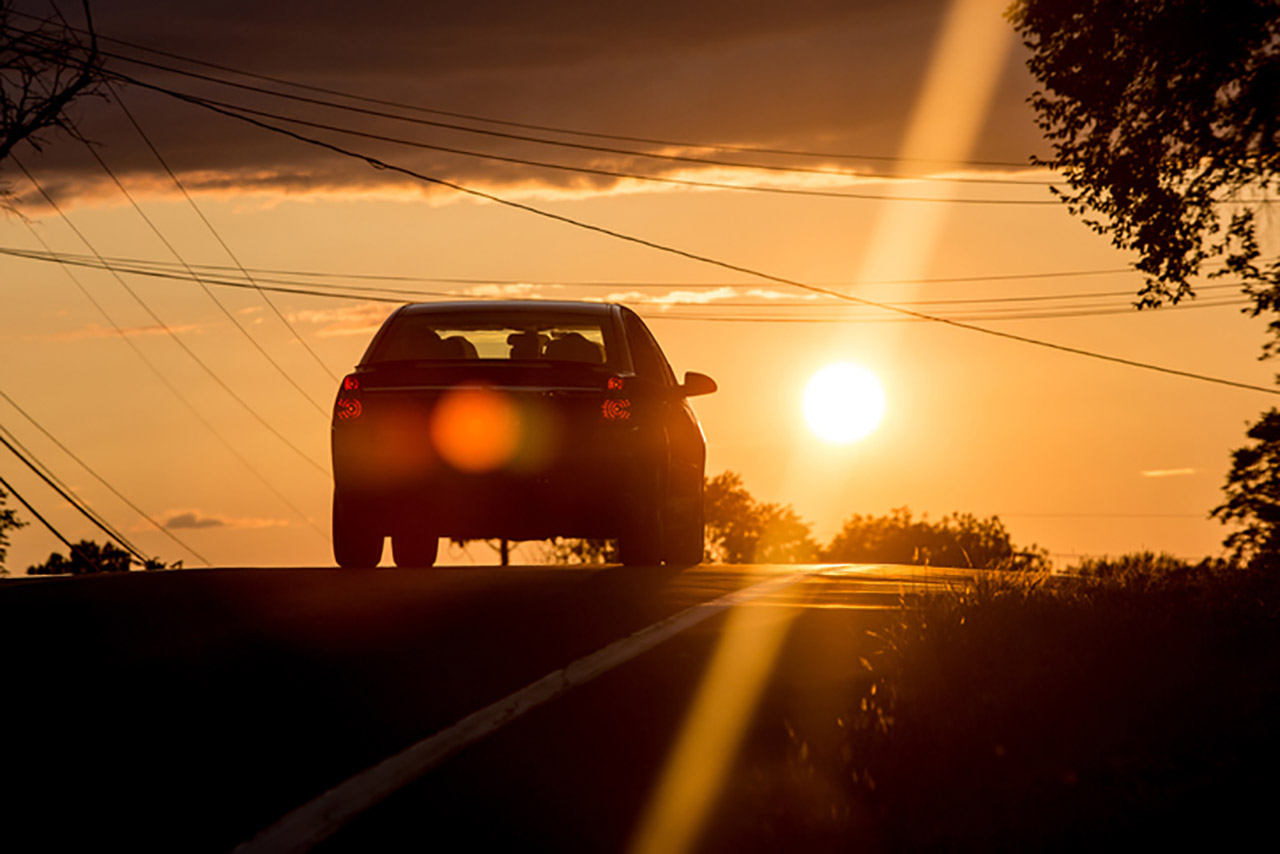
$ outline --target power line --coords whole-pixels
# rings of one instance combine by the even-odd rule
[[[2,398],[48,439],[114,495],[160,532],[207,566],[212,566],[211,562],[130,500],[72,451],[1,389],[0,398]]]
[[[191,280],[198,284],[206,295],[231,322],[240,333],[287,382],[324,418],[328,415],[326,409],[314,400],[247,330],[240,322],[206,286],[199,276],[188,266],[182,256],[149,216],[145,212],[90,142],[85,141],[85,145],[95,160],[125,197],[136,212],[161,242],[187,271]],[[220,384],[245,408],[295,451],[323,472],[324,468],[313,460],[270,426],[226,385],[219,380]],[[177,339],[167,326],[143,303],[150,315],[172,336]],[[214,377],[213,371],[201,362],[207,373]],[[184,347],[187,352],[195,358],[193,352]]]
[[[249,414],[287,447],[312,467],[323,474],[327,474],[326,469],[271,425],[236,392],[165,323],[136,292],[121,280],[119,280],[125,289],[162,330],[220,387]],[[91,153],[128,199],[133,202],[132,197],[102,160],[98,156],[92,145],[87,145]],[[52,201],[42,188],[38,188],[48,203]],[[154,226],[146,215],[142,214],[145,221]],[[135,204],[135,210],[140,210]]]
[[[697,289],[731,287],[755,287],[755,282],[624,281],[545,279],[502,279],[494,277],[471,278],[403,275],[248,267],[256,275],[279,275],[303,278],[436,283],[474,285],[530,285],[543,287],[606,288],[621,290],[639,288]],[[921,285],[951,283],[971,283],[1085,277],[1137,273],[1133,267],[1099,269],[919,278],[815,283],[827,287],[898,285]],[[108,261],[139,266],[167,267],[169,263],[157,260],[112,256],[102,256]],[[190,263],[191,267],[201,270],[226,271],[240,268],[228,265]],[[92,257],[79,253],[58,253],[61,258]],[[29,251],[0,247],[0,252],[14,253]]]
[[[57,476],[53,470],[20,441],[14,433],[0,423],[0,437],[4,437],[16,448],[18,453],[26,457],[25,461],[31,468],[31,462],[35,464],[34,471],[48,483],[70,496],[69,503],[75,504],[80,511],[91,518],[99,527],[110,531],[109,535],[124,545],[130,551],[141,558],[142,552],[100,513],[92,507],[67,484]]]
[[[256,285],[252,276],[191,196],[174,171],[142,128],[117,91],[107,83],[115,101],[189,204],[209,231],[248,281]],[[336,382],[338,378],[328,367],[314,350],[298,332],[270,298],[266,292],[259,291],[263,300],[292,335],[332,381]],[[190,269],[184,259],[183,266]],[[307,399],[312,399],[299,389]],[[322,414],[327,414],[326,410],[321,409]],[[278,370],[284,371],[277,365]]]
[[[571,142],[465,126],[452,123],[419,118],[273,90],[147,61],[108,51],[100,51],[104,56],[154,69],[242,90],[303,103],[381,118],[386,118],[424,126],[528,143],[673,162],[785,173],[796,173],[865,178],[889,181],[919,181],[1040,187],[1054,185],[1052,181],[872,173],[847,170],[741,162]]]
[[[205,283],[214,287],[259,288],[281,293],[348,300],[402,304],[407,299],[507,299],[503,296],[478,295],[461,292],[415,291],[394,289],[400,296],[381,296],[372,289],[342,290],[337,286],[321,286],[330,289],[321,291],[299,287],[274,287],[261,283],[273,280],[260,278],[256,285],[234,280],[223,280],[205,276]],[[1028,313],[1022,309],[989,309],[977,313],[964,311],[934,314],[939,317],[989,320],[1024,320],[1092,317],[1121,314],[1134,315],[1155,313],[1135,311],[1133,303],[1126,301],[1121,304],[1107,303]],[[847,323],[919,321],[923,318],[899,317],[824,316],[818,317],[789,315],[779,316],[748,315],[742,316],[675,315],[664,313],[650,316],[666,319],[717,322],[816,323]],[[100,269],[169,280],[188,281],[188,277],[178,272],[151,267],[137,268],[116,263],[106,267],[81,259],[0,248],[0,254],[31,260]],[[812,303],[779,303],[775,301],[754,302],[645,300],[619,298],[614,300],[638,307],[704,308],[710,310],[732,308],[807,309],[815,307]],[[1129,296],[1129,292],[1102,292],[1100,293],[947,300],[913,300],[893,303],[898,306],[1008,303],[1019,302],[1063,301],[1110,296]],[[1171,311],[1228,306],[1244,306],[1250,304],[1246,298],[1182,303],[1165,309]],[[1238,283],[1203,286],[1201,290],[1235,289]]]
[[[111,539],[117,542],[145,565],[147,558],[125,538],[102,520],[98,516],[59,486],[34,463],[25,456],[1,434],[0,445],[4,445],[7,449],[70,505]],[[0,426],[0,432],[6,432]]]
[[[109,531],[108,536],[125,545],[127,550],[141,558],[142,552],[100,513],[92,507],[67,484],[57,476],[55,472],[19,440],[17,436],[4,425],[0,424],[0,438],[5,438],[17,449],[16,454],[26,457],[22,461],[49,485],[70,496],[68,501],[104,531]]]
[[[321,537],[328,540],[328,536],[318,527],[243,456],[229,442],[195,407],[121,328],[91,293],[65,265],[61,265],[64,271],[76,286],[121,338],[162,383],[209,433],[261,483]],[[15,156],[10,155],[10,159],[23,173],[45,200],[83,244],[97,255],[95,248]],[[36,238],[47,250],[51,251],[41,236],[24,218],[23,220]],[[126,290],[130,290],[117,273],[111,271],[116,279]]]
[[[0,475],[0,486],[15,497],[24,507],[29,512],[61,542],[66,546],[70,555],[79,555],[89,563],[101,570],[101,566],[94,560],[93,556],[80,551],[53,525],[30,504],[13,486]]]
[[[738,184],[650,175],[591,167],[552,163],[525,158],[512,157],[406,139],[287,116],[214,99],[197,96],[142,81],[116,72],[113,76],[119,81],[158,92],[229,115],[257,116],[311,128],[420,149],[479,159],[552,170],[697,188],[798,196],[860,200],[969,204],[976,205],[1061,207],[1056,199],[1039,200],[958,198],[934,196],[905,196]]]
[[[969,160],[912,158],[890,155],[873,155],[844,152],[825,152],[699,142],[677,141],[640,136],[602,133],[541,124],[527,123],[468,113],[446,110],[356,94],[336,89],[303,83],[279,77],[246,71],[121,39],[97,34],[99,40],[243,77],[366,103],[371,103],[423,113],[495,125],[598,139],[603,139],[667,147],[812,158],[937,164],[1018,168],[1027,168],[1028,162],[989,160]],[[39,20],[35,16],[11,10],[11,15]],[[84,30],[71,27],[80,33]]]
[[[314,146],[366,162],[370,167],[393,171],[436,185],[588,231],[735,272],[868,306],[1016,342],[1145,370],[1274,395],[1280,394],[1280,390],[1134,360],[1033,338],[1005,331],[949,319],[816,286],[632,235],[552,212],[443,179],[437,178],[317,139],[257,119],[205,104],[206,108]]]

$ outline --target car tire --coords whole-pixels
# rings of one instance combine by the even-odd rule
[[[383,550],[383,536],[370,525],[366,517],[349,497],[335,493],[332,508],[332,542],[335,561],[341,568],[374,568],[380,563]]]
[[[439,538],[433,532],[418,530],[397,532],[392,534],[392,553],[394,562],[397,567],[430,567],[435,563],[438,553]]]
[[[663,538],[664,550],[663,558],[666,565],[673,567],[687,568],[701,563],[703,559],[705,534],[703,517],[701,512],[674,519],[665,529]]]
[[[639,509],[633,513],[631,521],[617,539],[619,561],[625,566],[656,566],[660,564],[663,555],[662,542],[663,529],[658,510],[652,507]]]

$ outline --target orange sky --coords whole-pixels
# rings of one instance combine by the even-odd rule
[[[183,108],[158,109],[146,100],[137,115],[188,180],[203,211],[245,266],[277,270],[491,280],[526,284],[470,288],[472,294],[624,298],[646,317],[677,369],[711,373],[722,390],[694,402],[708,438],[708,473],[737,470],[758,499],[791,503],[825,541],[851,513],[881,514],[902,504],[935,517],[954,511],[1000,515],[1019,544],[1039,542],[1059,558],[1153,548],[1191,557],[1216,553],[1223,531],[1204,517],[1218,499],[1230,453],[1269,396],[1101,362],[931,323],[889,321],[875,311],[806,300],[805,293],[453,194],[436,192],[334,159],[301,155],[322,180],[252,181],[252,151],[241,162],[202,160]],[[887,302],[934,301],[921,311],[1028,314],[1082,304],[1122,308],[1127,298],[971,304],[939,301],[1134,292],[1136,273],[968,282],[851,285],[860,278],[936,279],[1124,269],[1127,259],[1058,207],[896,203],[900,248],[885,254],[885,202],[736,192],[634,182],[578,184],[529,169],[516,175],[473,166],[443,173],[552,212],[751,268]],[[323,564],[331,561],[326,541],[220,444],[154,376],[59,267],[43,262],[0,256],[0,388],[132,500],[217,564]],[[1256,360],[1264,330],[1230,306],[1098,316],[975,321],[990,328],[1181,369],[1268,386],[1275,368]],[[114,279],[99,270],[75,270],[81,282],[237,452],[314,525],[327,530],[329,481],[244,412],[165,336]],[[207,296],[191,283],[127,276],[126,281],[185,343],[269,423],[311,458],[327,465],[327,421],[253,349]],[[117,192],[59,140],[46,159],[22,151],[23,164],[55,188],[70,218],[103,255],[173,262],[173,257]],[[861,362],[881,376],[889,399],[886,420],[870,438],[838,449],[815,441],[802,423],[800,400],[808,376],[835,359]],[[188,263],[230,264],[226,254],[157,168],[105,122],[103,158],[115,161],[149,216]],[[763,25],[735,41],[692,44],[670,77],[636,81],[612,96],[650,117],[683,74],[739,73],[745,55],[795,54],[806,36],[826,46],[832,31],[807,24],[773,32]],[[350,369],[391,304],[276,294],[272,299],[334,374]],[[0,422],[94,507],[151,553],[197,563],[114,498],[0,399]],[[327,409],[336,386],[252,291],[214,288],[216,295],[308,395]],[[1007,146],[1034,138],[1034,118],[1018,104],[1030,88],[1013,49],[968,156],[1009,158]],[[706,126],[696,138],[828,150],[874,139],[874,127],[834,122],[829,134],[779,106],[777,115],[794,120],[770,137],[726,107],[724,138]],[[839,180],[789,177],[787,186],[834,187],[874,195],[905,193],[1044,200],[1045,188]],[[10,458],[0,471],[70,536],[98,535]],[[40,237],[59,253],[88,253],[60,218],[36,203],[19,175],[4,169]],[[935,33],[908,79],[923,91],[942,27],[895,20],[885,4],[869,3],[865,13],[883,32]],[[58,545],[35,525],[13,534],[8,567],[15,575]],[[893,151],[912,148],[910,105],[871,92],[879,116],[894,123]],[[599,124],[552,104],[544,121],[625,133],[626,117],[602,110]],[[28,225],[12,215],[0,222],[0,249],[43,250]],[[595,57],[558,67],[539,58],[541,72],[582,88]],[[761,175],[685,165],[668,177],[760,182]],[[913,144],[933,157],[964,157],[932,144],[964,118],[942,118]],[[1046,180],[1033,171],[971,167],[947,175]],[[608,63],[654,63],[662,50],[647,41]],[[833,64],[828,106],[858,91]],[[464,293],[466,284],[400,282],[392,286]],[[264,170],[288,159],[273,141],[257,155]],[[842,322],[743,322],[758,315],[837,319]],[[690,293],[710,301],[694,307],[651,304]],[[330,284],[369,286],[369,280],[337,279]],[[485,91],[469,68],[468,91]],[[857,18],[837,22],[857,35]],[[780,308],[737,307],[765,300]],[[733,290],[692,287],[727,282]],[[813,16],[836,14],[815,3]],[[616,170],[620,159],[594,158]]]

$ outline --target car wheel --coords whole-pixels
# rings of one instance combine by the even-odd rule
[[[433,532],[420,530],[404,531],[392,534],[392,554],[396,567],[431,567],[437,559],[439,539]]]
[[[662,527],[657,508],[642,508],[636,512],[627,527],[618,537],[618,554],[620,562],[626,566],[657,566],[662,560]]]
[[[332,542],[335,561],[341,568],[372,568],[377,566],[381,560],[383,548],[383,536],[370,525],[365,515],[350,499],[335,493],[332,508]]]
[[[702,563],[704,551],[704,523],[702,513],[696,512],[673,520],[665,529],[663,540],[664,544],[664,562],[669,566],[686,568]]]

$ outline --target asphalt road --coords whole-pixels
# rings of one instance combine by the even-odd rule
[[[910,595],[948,578],[944,572],[900,567],[701,567],[680,571],[602,567],[439,568],[427,570],[227,569],[0,583],[0,642],[6,651],[3,683],[10,713],[0,760],[0,850],[228,851],[257,837],[257,850],[281,850],[283,837],[259,836],[301,806],[303,825],[317,821],[305,804],[432,735],[451,744],[407,786],[373,773],[377,804],[323,828],[322,851],[477,850],[635,851],[772,849],[816,840],[775,838],[760,797],[787,797],[785,742],[789,721],[837,715],[859,677],[866,638]],[[498,714],[472,739],[456,725],[541,680],[544,702],[520,715]],[[560,673],[578,661],[603,662],[589,682]],[[650,649],[637,639],[669,633]]]

